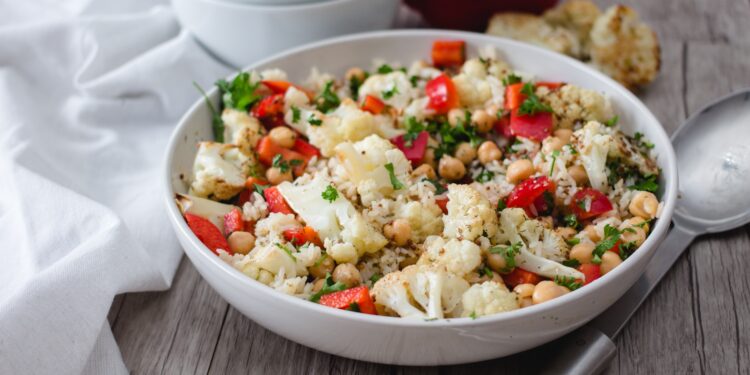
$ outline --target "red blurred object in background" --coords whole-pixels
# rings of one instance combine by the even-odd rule
[[[489,18],[496,12],[506,12],[511,11],[515,12],[540,13],[556,4],[558,0],[474,0],[466,1],[444,0],[405,0],[406,4],[420,13],[431,27],[475,31],[482,31],[486,29]]]

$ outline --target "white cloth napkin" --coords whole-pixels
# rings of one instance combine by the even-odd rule
[[[105,1],[91,0],[0,0],[0,374],[94,374],[127,373],[106,318],[115,294],[169,288],[181,253],[165,215],[160,183],[164,151],[170,132],[184,111],[199,97],[192,80],[206,87],[232,70],[211,58],[187,33],[181,31],[169,6],[150,0]]]

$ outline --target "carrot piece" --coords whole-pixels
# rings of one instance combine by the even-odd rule
[[[283,231],[284,238],[288,241],[292,242],[296,246],[300,246],[306,243],[310,243],[314,244],[318,246],[323,246],[322,242],[314,228],[307,226],[304,227],[289,229]]]
[[[531,284],[537,284],[542,280],[540,276],[531,272],[522,269],[516,266],[511,272],[507,274],[502,276],[505,283],[512,288],[516,286],[516,285],[528,283]]]
[[[455,67],[460,66],[464,63],[466,55],[465,41],[461,40],[437,40],[433,43],[431,55],[434,66],[443,68],[446,67]]]
[[[371,95],[367,95],[363,101],[361,108],[364,110],[377,115],[382,113],[385,108],[385,103],[378,98]]]
[[[273,80],[263,80],[262,83],[267,87],[275,94],[284,94],[292,85],[289,81]]]
[[[210,221],[200,216],[189,213],[185,213],[185,218],[189,227],[202,243],[213,252],[218,255],[218,249],[222,249],[232,254],[231,250],[230,250],[226,239],[219,229]]]
[[[278,190],[279,189],[275,186],[264,189],[264,196],[266,200],[268,207],[269,212],[275,213],[290,214],[294,214],[294,211],[290,208],[288,204],[284,198]]]
[[[546,87],[551,90],[555,90],[560,88],[561,87],[566,84],[564,82],[560,82],[540,81],[542,82],[537,82],[536,85],[538,87]]]
[[[377,315],[376,310],[367,286],[361,286],[328,294],[321,296],[319,303],[322,305],[339,309],[348,309],[358,311],[362,313]]]
[[[293,160],[299,160],[301,163],[293,167],[294,174],[298,176],[303,174],[308,160],[310,159],[299,152],[284,148],[278,145],[268,136],[261,139],[256,149],[259,159],[264,165],[268,167],[272,166],[274,157],[277,155],[281,155],[282,159],[287,162],[291,162]]]
[[[526,99],[526,95],[521,93],[524,83],[516,83],[510,85],[506,87],[505,98],[505,102],[504,104],[506,109],[511,110],[518,108]]]

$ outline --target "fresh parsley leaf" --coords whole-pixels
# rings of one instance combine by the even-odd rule
[[[270,187],[270,185],[263,185],[255,183],[253,188],[255,189],[253,190],[262,196],[264,196],[264,192],[266,188]]]
[[[505,201],[503,199],[499,199],[497,205],[496,211],[499,212],[503,211],[507,206]]]
[[[315,116],[315,115],[311,113],[308,118],[308,123],[312,126],[321,126],[322,122],[322,120],[316,117]]]
[[[324,260],[328,257],[327,253],[324,252],[318,260],[317,259],[313,266],[316,267],[320,266]]]
[[[487,267],[484,267],[482,270],[482,271],[488,278],[492,278],[494,276],[491,269]]]
[[[411,147],[414,141],[419,135],[423,131],[427,128],[424,123],[419,122],[414,116],[408,116],[405,122],[406,128],[407,133],[403,135],[403,139],[406,147]]]
[[[542,112],[552,112],[552,108],[548,105],[541,102],[541,101],[534,91],[534,85],[531,83],[526,83],[521,90],[522,94],[526,95],[526,99],[522,102],[518,109],[518,114],[523,115],[531,115]]]
[[[394,84],[392,87],[386,90],[382,91],[381,96],[382,94],[383,99],[387,100],[391,98],[395,95],[399,93],[398,89]]]
[[[575,229],[579,227],[579,223],[575,214],[571,214],[564,216],[563,220],[564,224],[568,227],[574,228]]]
[[[557,284],[567,288],[572,291],[573,291],[583,286],[583,284],[575,279],[574,277],[570,276],[555,276],[554,281]]]
[[[388,163],[383,167],[385,167],[389,174],[390,181],[394,190],[399,190],[403,188],[404,188],[404,186],[397,178],[394,171],[394,167],[392,163]]]
[[[616,126],[619,120],[619,116],[615,115],[615,116],[611,118],[604,122],[604,125],[608,127],[611,127]]]
[[[301,112],[299,108],[295,106],[291,106],[292,116],[292,123],[294,123],[295,124],[299,122],[301,118]]]
[[[384,276],[381,274],[373,274],[370,278],[369,280],[374,284],[380,279]]]
[[[475,311],[474,312],[473,310],[469,316],[472,320],[474,320],[478,318],[478,317]]]
[[[424,178],[423,180],[429,182],[434,186],[436,190],[435,195],[439,195],[445,193],[443,192],[447,191],[446,187],[441,184],[439,180],[435,179]]]
[[[357,102],[359,95],[358,91],[363,82],[359,77],[355,76],[354,76],[350,79],[349,84],[349,88],[350,94],[353,100]],[[367,73],[365,73],[365,77],[367,77]]]
[[[339,194],[337,190],[332,185],[328,185],[321,195],[323,199],[328,201],[330,203],[334,202],[339,196]]]
[[[571,246],[574,246],[580,243],[580,239],[576,237],[573,237],[567,240],[566,239],[566,243]]]
[[[420,77],[415,75],[409,77],[409,80],[413,88],[415,88],[418,86],[418,82],[420,79]]]
[[[597,244],[592,253],[593,254],[592,263],[597,264],[601,264],[601,256],[607,251],[613,248],[617,243],[620,239],[621,233],[618,229],[607,224],[604,229],[604,238]]]
[[[387,74],[393,72],[394,70],[390,65],[386,64],[383,64],[377,68],[377,73],[380,74]]]
[[[621,243],[619,251],[619,255],[622,260],[625,260],[636,250],[637,246],[635,241],[630,241],[625,243]]]
[[[223,79],[217,81],[216,85],[219,89],[222,95],[223,104],[227,108],[233,108],[239,110],[246,110],[263,97],[256,92],[261,82],[252,83],[250,74],[246,72],[241,72],[233,79],[231,83]]]
[[[272,167],[278,168],[281,173],[285,173],[289,171],[291,167],[297,166],[303,164],[302,160],[297,159],[293,159],[289,161],[283,160],[282,155],[278,154],[273,157],[272,162]]]
[[[552,161],[549,172],[549,174],[550,178],[553,174],[556,161],[556,160],[559,156],[560,152],[559,150],[554,150],[551,155]]]
[[[495,175],[492,171],[485,169],[483,169],[481,173],[476,177],[475,181],[482,183],[492,181]]]
[[[332,80],[326,83],[323,90],[320,95],[316,98],[317,108],[320,112],[326,113],[335,108],[339,106],[341,102],[337,94],[333,91],[333,87],[334,81]]]
[[[223,143],[224,141],[224,132],[225,126],[223,121],[219,113],[213,105],[206,93],[200,85],[193,81],[193,84],[196,88],[202,95],[212,115],[212,128],[216,142]]]
[[[562,262],[563,265],[569,267],[573,268],[577,268],[580,266],[580,262],[576,259],[567,259]]]
[[[520,252],[520,250],[523,245],[520,241],[513,244],[506,246],[501,245],[490,248],[489,253],[498,254],[504,257],[505,263],[505,267],[500,271],[504,273],[509,272],[516,267],[515,258]]]
[[[512,73],[511,73],[502,79],[503,86],[507,86],[522,82],[522,78],[519,76]]]
[[[633,185],[628,186],[628,189],[633,190],[645,191],[653,193],[657,192],[659,188],[659,184],[656,181],[656,175],[652,175],[646,177],[637,183]]]
[[[361,312],[360,309],[359,304],[356,302],[352,302],[347,308],[346,310],[357,312]]]
[[[340,282],[334,282],[330,274],[327,274],[322,288],[317,292],[312,295],[309,300],[317,303],[323,295],[324,295],[336,292],[341,291],[346,289],[346,285]]]
[[[296,263],[297,259],[290,249],[286,246],[280,243],[275,243],[275,246],[282,250],[291,258],[292,258]]]

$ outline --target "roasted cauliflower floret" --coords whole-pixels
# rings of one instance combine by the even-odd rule
[[[648,26],[640,21],[636,12],[631,8],[621,5],[617,5],[610,8],[594,23],[590,33],[590,52],[593,64],[607,74],[627,87],[632,88],[650,83],[656,78],[660,68],[660,47],[658,39],[654,31]]]
[[[422,202],[412,201],[406,203],[400,204],[396,206],[396,217],[405,219],[409,222],[411,230],[411,241],[415,243],[422,243],[428,236],[440,234],[443,230],[442,211],[438,205],[433,202]]]
[[[612,135],[614,140],[611,146],[608,154],[610,158],[618,158],[626,163],[626,164],[637,167],[640,173],[646,176],[659,174],[658,166],[653,159],[648,156],[643,150],[639,150],[627,136],[621,132],[617,131]]]
[[[254,158],[243,153],[238,146],[211,142],[201,142],[194,162],[193,171],[194,178],[191,187],[191,194],[201,197],[212,197],[218,200],[226,200],[239,193],[244,187],[247,174],[255,166]]]
[[[554,26],[548,23],[543,18],[530,14],[505,12],[507,13],[497,13],[490,19],[487,34],[519,40],[550,49],[557,52],[576,57],[580,56],[581,50],[578,39],[575,33],[564,28]]]
[[[375,74],[368,77],[359,89],[359,97],[362,98],[371,95],[380,99],[387,104],[399,110],[403,110],[412,100],[418,97],[418,91],[412,86],[408,76],[403,71],[394,71],[386,74]]]
[[[466,240],[451,239],[447,240],[437,236],[430,236],[425,240],[424,245],[425,249],[419,260],[419,264],[437,264],[443,266],[447,271],[457,275],[463,277],[477,268],[482,263],[481,250],[478,245],[470,241]]]
[[[221,117],[225,126],[224,135],[225,142],[238,146],[241,151],[248,155],[252,155],[254,149],[264,132],[263,128],[257,119],[251,116],[245,111],[240,111],[226,107],[223,112]]]
[[[589,35],[595,21],[601,15],[601,11],[594,3],[589,0],[568,0],[546,11],[543,15],[544,20],[554,26],[562,27],[575,33],[581,46],[582,57],[587,57],[588,51]]]
[[[476,317],[490,315],[514,310],[519,308],[519,302],[516,294],[508,290],[506,286],[495,281],[490,280],[480,284],[475,284],[468,289],[462,296],[462,317]]]
[[[538,89],[537,92],[543,102],[548,103],[553,110],[556,121],[557,127],[570,129],[578,122],[596,121],[603,122],[613,117],[613,113],[610,101],[602,94],[595,91],[583,88],[573,85],[565,85],[557,90],[550,90],[544,87]]]
[[[444,227],[443,232],[444,236],[448,238],[464,239],[473,241],[484,233],[488,236],[493,236],[497,229],[497,217],[495,211],[487,199],[469,185],[450,184],[448,188],[448,200],[447,207],[448,213],[443,216]]]
[[[400,271],[389,273],[375,283],[372,292],[376,305],[386,308],[386,312],[393,312],[402,317],[431,319],[449,317],[459,308],[462,296],[469,287],[469,283],[457,276],[445,271],[442,267],[425,265],[411,265]]]

